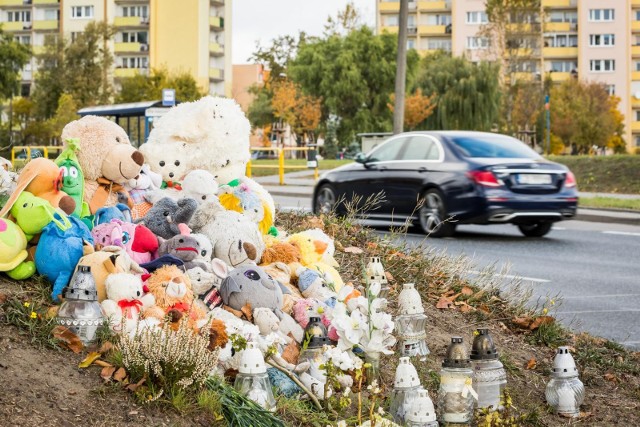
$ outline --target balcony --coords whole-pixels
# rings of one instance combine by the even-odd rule
[[[631,101],[632,107],[636,108],[640,108],[640,99],[636,98],[635,96],[631,96]]]
[[[577,6],[577,0],[542,0],[542,6],[545,8],[562,8],[566,9],[571,8],[576,8]]]
[[[632,56],[637,57],[635,56],[640,56],[640,45],[634,45],[636,46],[632,46],[631,49]]]
[[[210,68],[209,71],[209,76],[210,80],[217,81],[223,81],[224,79],[224,70],[216,68]]]
[[[633,121],[635,122],[631,122],[631,131],[634,133],[639,133],[640,131],[640,121]]]
[[[550,58],[574,58],[578,56],[578,47],[544,47],[543,50],[543,55],[545,59]]]
[[[640,71],[632,71],[631,76],[632,81],[639,81],[640,83]]]
[[[123,17],[119,16],[114,18],[114,25],[117,27],[131,27],[148,26],[149,22],[149,18],[144,18],[135,16],[129,17]]]
[[[224,0],[211,0],[210,3],[211,5],[216,6],[224,6],[225,3]]]
[[[385,2],[379,3],[378,8],[379,11],[383,13],[386,12],[397,12],[399,11],[400,3],[399,1],[395,2]]]
[[[134,77],[135,76],[139,74],[142,75],[147,75],[148,73],[148,69],[126,68],[116,68],[114,72],[115,77],[120,78]]]
[[[215,31],[222,31],[224,28],[224,19],[223,17],[215,16],[210,16],[209,19],[209,24],[211,28]]]
[[[34,21],[33,24],[33,29],[36,30],[58,30],[59,28],[59,21],[57,20],[43,20],[41,21]]]
[[[144,43],[132,42],[117,42],[114,46],[114,53],[132,53],[147,52],[149,49],[148,44]]]
[[[22,0],[0,0],[0,7],[9,6],[27,6],[31,4],[31,2],[30,1]]]
[[[547,72],[553,82],[561,82],[567,80],[571,77],[571,73],[567,72]]]
[[[631,25],[632,32],[640,32],[640,21],[633,21],[632,20]]]
[[[506,25],[507,31],[517,34],[528,34],[540,31],[540,27],[541,27],[539,23],[510,23]]]
[[[640,7],[640,0],[631,0],[631,6],[635,8],[638,7]]]
[[[224,46],[218,43],[213,42],[209,42],[209,51],[212,56],[223,56],[224,54]]]
[[[56,5],[60,3],[60,0],[33,0],[33,4],[36,5]]]
[[[32,23],[30,22],[3,22],[2,25],[2,29],[5,31],[30,31],[32,27]]]
[[[564,32],[577,31],[577,24],[568,22],[547,22],[543,25],[546,32]]]
[[[451,5],[449,1],[418,1],[418,8],[420,12],[435,11],[445,11],[451,10]]]
[[[431,34],[440,35],[447,34],[447,30],[446,32],[447,26],[445,25],[422,25],[418,27],[418,32],[422,35],[428,35],[426,34],[433,35]]]
[[[44,53],[45,51],[45,46],[43,45],[33,45],[31,46],[32,50],[32,53],[35,55],[39,55]]]
[[[381,28],[382,32],[384,32],[392,34],[397,34],[399,30],[399,27],[397,26],[384,26]]]

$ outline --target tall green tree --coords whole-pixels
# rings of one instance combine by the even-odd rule
[[[496,124],[500,118],[500,105],[501,93],[498,77],[499,65],[487,62],[473,63],[463,57],[454,57],[444,52],[439,52],[426,57],[421,61],[416,84],[427,94],[436,94],[435,102],[436,106],[434,113],[426,119],[418,129],[452,130],[491,130]]]
[[[69,93],[81,107],[110,103],[113,95],[113,89],[109,75],[113,62],[113,57],[108,46],[109,41],[115,33],[115,28],[102,22],[90,22],[85,28],[73,41],[61,39],[57,36],[50,36],[45,41],[44,53],[38,55],[39,69],[35,77],[36,85],[33,96],[37,106],[39,115],[43,118],[49,118],[54,115],[58,106],[58,101],[62,93]]]
[[[12,97],[17,91],[19,80],[20,71],[29,61],[31,56],[31,52],[29,47],[15,41],[13,35],[4,33],[0,26],[0,101]]]
[[[323,122],[333,115],[337,118],[337,138],[341,146],[346,146],[355,139],[356,133],[363,132],[388,131],[391,127],[392,114],[387,105],[390,96],[393,92],[396,67],[397,36],[390,34],[375,35],[368,27],[360,27],[344,36],[334,34],[324,38],[304,40],[299,47],[296,58],[289,63],[289,75],[300,87],[303,92],[314,97],[322,99],[322,116]],[[408,71],[417,66],[418,58],[416,51],[410,51],[407,60]]]
[[[121,89],[116,98],[116,102],[120,103],[145,101],[161,99],[163,89],[171,88],[176,90],[176,99],[181,102],[187,102],[196,100],[207,94],[207,91],[199,87],[194,77],[189,72],[181,72],[172,74],[165,68],[153,69],[149,75],[138,74],[132,77],[124,78],[120,81]]]

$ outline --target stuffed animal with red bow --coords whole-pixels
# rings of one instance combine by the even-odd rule
[[[105,283],[107,298],[101,304],[112,331],[119,333],[135,334],[142,311],[148,308],[155,305],[155,297],[151,294],[146,292],[146,288],[140,276],[126,273],[115,273],[109,275],[106,279]]]

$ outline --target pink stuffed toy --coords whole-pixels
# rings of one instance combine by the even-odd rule
[[[118,246],[124,248],[132,259],[139,264],[147,263],[155,259],[159,244],[157,237],[144,225],[125,222],[114,218],[111,222],[99,225],[94,228],[92,232],[96,246]]]

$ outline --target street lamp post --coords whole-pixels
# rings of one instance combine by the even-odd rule
[[[393,133],[396,134],[403,132],[404,116],[404,112],[406,69],[407,43],[408,7],[408,0],[400,0],[399,26],[397,56],[397,64],[395,84],[395,94],[393,126]]]

